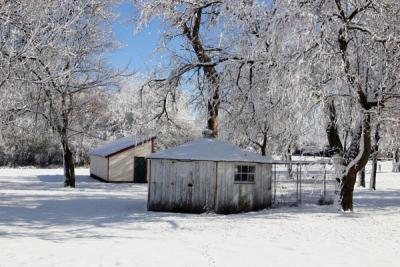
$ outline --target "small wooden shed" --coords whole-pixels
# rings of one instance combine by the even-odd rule
[[[148,155],[148,179],[149,183],[148,202],[148,210],[153,211],[187,212],[196,213],[211,211],[224,214],[263,209],[271,206],[271,192],[272,170],[267,158],[216,139],[208,138],[201,138],[194,141],[169,149]]]
[[[99,180],[107,182],[136,182],[140,183],[147,182],[147,166],[145,157],[154,152],[154,143],[155,137],[139,136],[130,136],[113,141],[95,149],[90,152],[90,176]]]

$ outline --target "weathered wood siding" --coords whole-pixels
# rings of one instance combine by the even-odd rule
[[[216,163],[209,161],[186,161],[164,160],[151,159],[150,164],[151,168],[149,185],[148,210],[155,211],[193,212],[198,213],[208,211],[214,209],[214,197],[215,185]]]
[[[152,146],[151,142],[147,142],[131,149],[126,150],[114,155],[109,158],[109,182],[133,182],[134,178],[134,157],[136,156],[140,157],[144,157],[152,153]]]
[[[108,167],[107,158],[92,155],[91,157],[90,155],[90,173],[105,180],[107,180],[107,175]]]
[[[245,165],[248,163],[238,162],[218,162],[217,197],[215,208],[216,213],[233,213],[263,209],[271,206],[271,186],[272,176],[271,165],[267,164],[249,163],[256,166],[255,183],[238,183],[234,181],[234,177],[235,165]]]

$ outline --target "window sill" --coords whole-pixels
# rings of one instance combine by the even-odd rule
[[[249,181],[235,181],[234,184],[257,184],[255,182]]]

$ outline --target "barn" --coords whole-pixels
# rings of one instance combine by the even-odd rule
[[[149,170],[148,175],[149,186],[148,199],[148,211],[157,211],[200,213],[210,211],[223,214],[257,210],[271,207],[271,192],[272,170],[267,158],[255,153],[244,150],[238,147],[213,138],[200,138],[194,141],[166,150],[154,153],[147,157]]]
[[[147,172],[147,166],[145,157],[154,152],[154,147],[155,137],[141,136],[132,136],[128,137],[125,137],[106,144],[95,149],[90,152],[90,176],[99,180],[107,182],[136,182],[141,183],[146,182]]]

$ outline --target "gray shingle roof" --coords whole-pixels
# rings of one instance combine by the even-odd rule
[[[217,139],[199,138],[197,140],[183,144],[179,146],[154,153],[148,156],[149,159],[164,159],[187,160],[195,160],[218,161],[227,161],[250,162],[256,162],[265,163],[272,158],[265,157],[260,155],[243,149],[231,144],[226,143]]]

